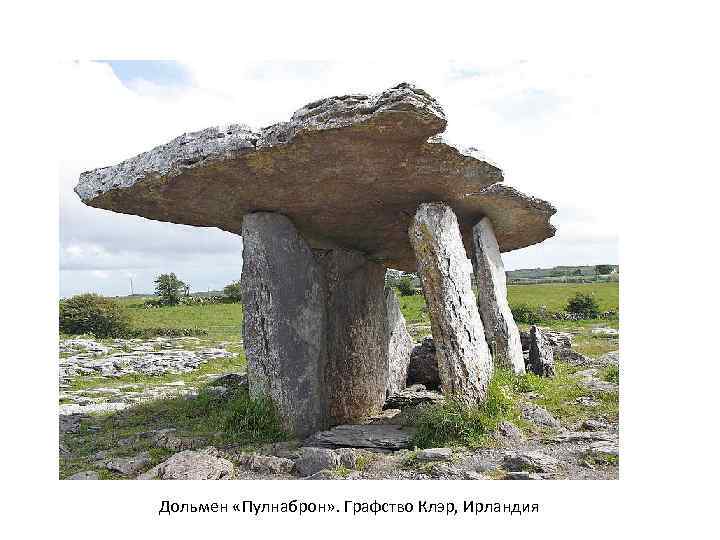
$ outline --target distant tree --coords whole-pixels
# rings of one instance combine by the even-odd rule
[[[575,276],[582,276],[582,270],[579,268],[577,268],[577,269],[573,271],[572,275]]]
[[[595,266],[595,270],[596,274],[601,275],[605,275],[609,274],[613,271],[614,267],[613,265],[608,265],[605,264],[601,265],[597,265]]]
[[[402,297],[403,296],[410,296],[415,294],[415,287],[413,278],[411,274],[405,274],[398,280],[397,287]]]
[[[242,302],[241,280],[237,280],[230,283],[223,288],[223,292],[226,297],[233,302]]]
[[[177,305],[180,301],[181,297],[186,290],[186,284],[182,281],[178,279],[174,272],[167,274],[161,274],[154,280],[155,286],[155,295],[157,295],[163,305]]]

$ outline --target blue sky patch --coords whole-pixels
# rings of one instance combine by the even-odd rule
[[[190,72],[180,63],[173,61],[141,60],[98,60],[98,62],[107,63],[112,69],[115,74],[126,87],[131,87],[133,81],[144,80],[162,86],[172,86],[179,87],[190,86],[192,83],[192,78]]]

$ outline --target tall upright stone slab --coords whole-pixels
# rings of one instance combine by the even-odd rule
[[[533,324],[530,329],[530,341],[528,369],[534,374],[545,377],[555,377],[554,356],[553,347],[545,333]]]
[[[385,267],[370,261],[359,252],[335,249],[315,251],[316,259],[324,274],[326,286],[327,339],[327,360],[324,381],[327,394],[328,414],[333,424],[350,423],[380,412],[385,399],[385,393],[388,376],[388,323],[384,292]]]
[[[492,360],[484,335],[483,326],[471,287],[472,268],[465,251],[456,216],[450,207],[443,203],[423,203],[418,207],[409,229],[409,235],[416,257],[418,270],[428,304],[442,390],[446,394],[452,395],[468,404],[477,404],[485,399],[492,371]]]
[[[507,297],[506,275],[498,244],[490,218],[484,217],[473,228],[473,245],[474,249],[473,262],[478,290],[477,302],[485,333],[485,337],[496,365],[512,369],[516,374],[523,374],[525,370],[520,334],[511,312]]]
[[[242,228],[243,246],[242,290],[244,309],[244,344],[248,365],[249,390],[253,397],[266,396],[274,400],[287,431],[302,436],[328,427],[323,376],[327,362],[325,293],[323,273],[312,252],[289,219],[279,214],[263,212],[245,215]]]
[[[399,301],[395,292],[391,287],[385,287],[385,297],[388,320],[389,341],[388,346],[388,374],[386,396],[406,388],[410,358],[415,345],[407,329],[404,317],[401,311]]]

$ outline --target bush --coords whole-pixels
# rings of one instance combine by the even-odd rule
[[[530,306],[527,304],[523,303],[511,306],[511,312],[516,323],[537,324],[541,322],[542,318],[539,309]]]
[[[397,285],[398,290],[401,296],[411,296],[415,294],[415,287],[412,278],[409,276],[403,276],[398,280]]]
[[[147,328],[134,328],[128,330],[122,335],[127,338],[134,338],[147,339],[157,337],[199,337],[208,335],[208,331],[200,328],[182,328],[160,327],[151,327]]]
[[[238,302],[238,303],[242,301],[242,294],[241,283],[238,279],[238,281],[234,281],[224,287],[223,292],[228,299],[233,302]]]
[[[77,295],[69,299],[61,301],[59,307],[59,324],[61,333],[74,334],[93,333],[97,338],[114,337],[120,337],[126,334],[130,327],[129,317],[119,304],[108,298],[89,293],[87,294]]]
[[[414,446],[422,448],[458,445],[473,447],[483,446],[490,439],[502,420],[518,421],[518,413],[513,399],[512,388],[514,377],[509,370],[497,369],[494,373],[488,389],[487,400],[477,407],[470,407],[456,400],[448,399],[442,403],[425,408],[420,414],[416,422],[417,431],[413,441]]]
[[[578,293],[569,300],[565,310],[570,313],[576,314],[589,319],[598,317],[600,312],[598,303],[593,296],[583,293]]]

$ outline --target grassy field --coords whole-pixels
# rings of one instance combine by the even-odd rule
[[[133,327],[138,328],[166,327],[175,328],[200,328],[208,331],[208,338],[217,340],[238,342],[241,338],[243,314],[242,304],[220,304],[189,306],[178,306],[146,309],[143,304],[145,299],[136,297],[117,300],[125,307],[130,316]]]
[[[240,341],[243,316],[242,304],[219,304],[195,306],[180,306],[148,309],[143,306],[144,299],[135,297],[118,300],[126,307],[134,327],[139,328],[165,327],[178,328],[200,328],[208,331],[208,339],[235,342]],[[554,284],[510,285],[508,289],[508,298],[511,306],[523,303],[533,306],[545,305],[552,310],[560,310],[564,308],[569,298],[578,292],[589,293],[596,298],[602,311],[619,310],[619,283],[592,283],[590,284]],[[591,339],[590,334],[591,327],[600,325],[618,328],[618,320],[604,321],[549,321],[543,325],[559,329],[572,330],[578,334],[578,344],[580,352],[587,354],[602,354],[617,344],[611,340]],[[421,295],[399,297],[402,312],[409,324],[430,325],[425,298]],[[525,330],[527,325],[519,325]]]
[[[578,292],[590,294],[597,300],[601,311],[618,310],[619,306],[619,283],[615,282],[607,283],[575,284],[554,283],[527,285],[508,285],[508,300],[511,305],[524,303],[533,306],[545,305],[552,310],[563,310],[568,300]]]

